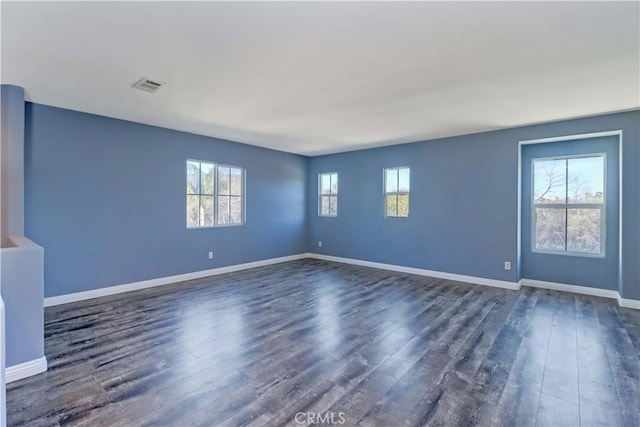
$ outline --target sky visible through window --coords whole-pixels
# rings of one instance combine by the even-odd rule
[[[604,156],[595,156],[593,157],[566,158],[560,159],[535,159],[534,164],[534,203],[601,203],[604,193]]]
[[[560,158],[533,159],[533,208],[535,249],[544,251],[565,252],[599,255],[604,253],[603,229],[605,194],[605,159],[604,155],[595,155]]]

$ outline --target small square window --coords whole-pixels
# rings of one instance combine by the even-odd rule
[[[240,167],[223,165],[193,160],[187,160],[187,227],[192,228],[233,225],[241,225],[244,221],[243,203],[244,193],[244,169]]]

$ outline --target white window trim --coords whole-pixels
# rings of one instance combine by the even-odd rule
[[[573,155],[568,155],[532,158],[531,161],[530,195],[531,213],[531,228],[530,232],[531,248],[531,252],[535,253],[566,256],[593,258],[606,258],[606,229],[607,183],[607,156],[605,152],[598,152]],[[535,182],[534,171],[534,165],[536,161],[563,160],[569,159],[590,158],[593,157],[603,157],[603,203],[580,203],[536,204],[534,200],[534,188]],[[536,248],[536,208],[564,209],[567,215],[569,209],[600,209],[600,253],[595,254],[591,253],[571,251],[566,250],[562,251],[540,249]],[[565,228],[565,236],[568,231]],[[567,243],[565,238],[565,248]]]
[[[195,162],[202,164],[212,165],[214,169],[214,177],[213,194],[211,195],[199,193],[200,194],[191,194],[200,197],[204,196],[213,198],[213,225],[200,226],[202,225],[191,226],[187,225],[186,217],[185,222],[186,228],[190,230],[194,229],[206,229],[226,227],[243,226],[246,222],[246,168],[241,166],[231,165],[196,159],[191,158],[187,158],[186,163],[191,162]],[[241,186],[242,190],[241,201],[241,223],[225,224],[217,223],[218,214],[218,167],[227,167],[241,170]],[[190,196],[190,192],[185,194]]]
[[[215,190],[216,184],[215,175],[216,165],[214,162],[188,158],[186,161],[187,166],[189,162],[198,163],[199,165],[198,175],[199,181],[199,193],[195,194],[190,193],[186,192],[186,196],[192,195],[198,197],[199,205],[201,207],[201,201],[203,196],[210,197],[213,199],[212,203],[215,204]],[[214,175],[213,192],[211,195],[202,193],[202,180],[201,176],[202,172],[202,164],[206,164],[212,166],[214,170]],[[198,229],[213,228],[213,225],[188,225],[186,217],[185,219],[185,224],[187,229]],[[215,221],[215,215],[214,218]]]
[[[338,216],[338,206],[336,209],[336,213],[334,214],[329,213],[324,215],[322,212],[322,201],[323,197],[336,197],[337,201],[339,198],[339,183],[338,186],[338,191],[334,193],[331,187],[331,175],[339,176],[338,172],[323,172],[318,174],[318,217],[325,217],[334,218]],[[322,193],[322,176],[328,175],[330,180],[330,184],[329,193],[325,194]]]
[[[394,192],[386,192],[386,177],[387,171],[393,170],[408,169],[409,171],[409,183],[411,183],[411,168],[408,166],[399,166],[395,167],[383,168],[383,214],[385,219],[409,219],[411,210],[410,194],[410,190],[407,192],[402,192],[398,191]],[[395,196],[408,195],[409,205],[407,216],[391,216],[387,215],[387,195],[397,195]],[[399,177],[398,179],[397,185],[399,190]]]
[[[230,227],[245,225],[245,203],[246,199],[245,196],[246,192],[245,187],[245,175],[246,171],[244,167],[225,164],[215,164],[215,187],[214,191],[215,195],[213,211],[214,217],[214,227]],[[225,195],[220,195],[218,192],[218,180],[219,168],[224,167],[236,169],[240,169],[241,173],[241,185],[242,193],[239,197],[241,197],[241,223],[218,223],[218,196],[233,196],[237,197],[239,196],[231,194]]]

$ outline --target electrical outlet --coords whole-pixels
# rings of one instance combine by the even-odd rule
[[[318,247],[322,247],[322,241],[318,241]]]
[[[507,270],[511,270],[511,263],[507,261],[505,262],[504,263],[504,269]]]
[[[208,259],[213,259],[213,252],[211,251],[209,252],[208,253]]]

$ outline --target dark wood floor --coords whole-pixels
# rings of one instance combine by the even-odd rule
[[[551,426],[640,426],[640,313],[620,308],[611,300],[526,288],[518,292],[308,259],[226,275],[46,309],[45,346],[50,371],[7,386],[8,425],[153,425],[264,426],[297,425],[295,421],[321,421],[368,426],[458,425]]]

